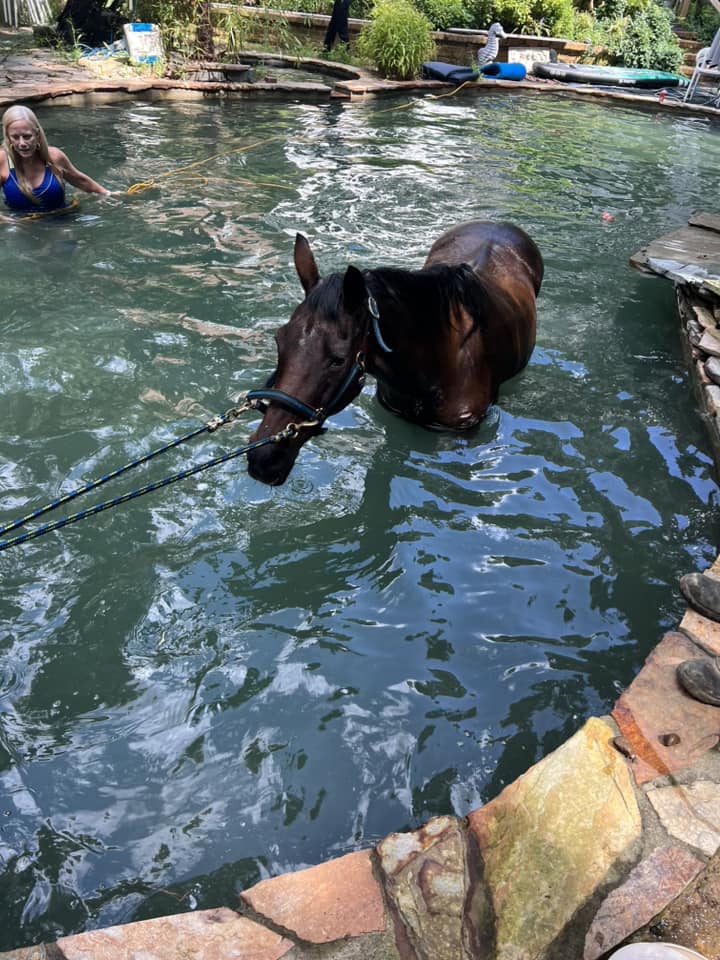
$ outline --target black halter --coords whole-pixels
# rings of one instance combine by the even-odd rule
[[[267,409],[267,401],[276,403],[293,413],[298,414],[310,422],[306,425],[321,425],[330,416],[345,406],[344,398],[351,388],[356,386],[361,390],[365,380],[365,370],[364,355],[359,351],[351,368],[330,402],[326,407],[315,408],[285,392],[273,388],[277,373],[277,368],[270,377],[263,388],[249,391],[246,397],[253,407],[265,413]]]

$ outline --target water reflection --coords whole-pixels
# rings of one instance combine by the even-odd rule
[[[452,222],[482,216],[515,219],[537,239],[547,262],[536,353],[527,371],[502,389],[500,404],[475,432],[461,437],[420,431],[381,410],[369,389],[303,452],[288,485],[276,491],[253,483],[237,461],[0,556],[0,786],[0,900],[8,906],[0,950],[85,928],[235,901],[237,889],[271,874],[346,852],[441,813],[464,813],[483,802],[577,729],[589,715],[604,714],[681,608],[675,579],[714,556],[716,491],[705,435],[692,405],[668,287],[635,275],[625,265],[630,254],[701,207],[720,160],[718,133],[702,125],[574,104],[500,97],[347,107],[267,104],[103,107],[81,116],[56,107],[42,119],[52,138],[78,156],[80,144],[96,143],[97,178],[118,188],[225,152],[203,179],[171,179],[121,206],[85,203],[72,224],[8,234],[0,389],[6,415],[0,453],[3,522],[126,462],[228,407],[232,396],[264,381],[276,360],[272,335],[301,297],[291,253],[295,231],[308,234],[325,273],[348,263],[420,266],[433,239]],[[131,484],[157,478],[245,442],[249,421],[170,454]],[[71,241],[39,277],[46,247]]]

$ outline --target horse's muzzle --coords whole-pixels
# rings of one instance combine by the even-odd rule
[[[254,479],[267,485],[280,486],[285,482],[292,469],[297,453],[291,457],[285,452],[281,458],[277,450],[270,448],[261,448],[248,453],[248,474]]]
[[[286,481],[294,465],[301,448],[308,439],[320,431],[301,428],[295,436],[283,437],[275,442],[250,450],[247,455],[248,473],[252,478],[268,485],[279,486]],[[250,437],[250,442],[253,443],[277,432],[267,428],[264,421]]]

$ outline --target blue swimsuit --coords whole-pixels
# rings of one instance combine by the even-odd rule
[[[64,185],[55,175],[49,166],[46,166],[45,173],[42,183],[31,191],[37,202],[34,202],[22,192],[18,184],[15,169],[11,165],[9,175],[2,186],[6,204],[10,209],[18,211],[47,211],[60,209],[66,206]]]

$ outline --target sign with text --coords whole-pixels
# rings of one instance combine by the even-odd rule
[[[520,63],[529,68],[536,62],[549,62],[551,58],[551,52],[549,48],[510,47],[508,50],[508,63]]]

